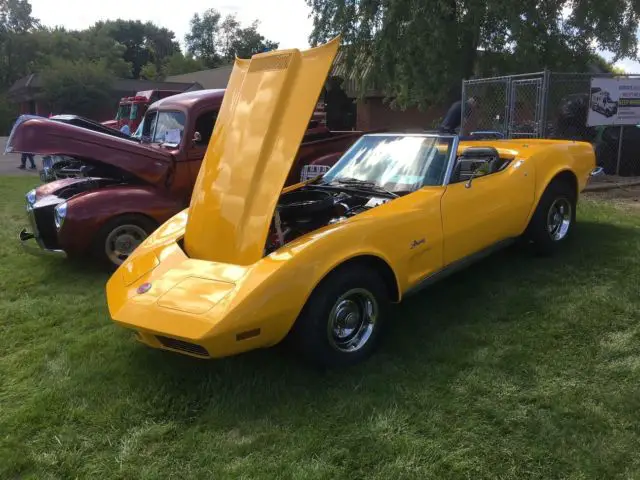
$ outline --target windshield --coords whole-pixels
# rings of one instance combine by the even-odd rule
[[[127,118],[129,118],[129,113],[131,108],[131,104],[120,104],[116,116],[116,120],[121,120]]]
[[[165,143],[172,144],[177,146],[181,141],[184,131],[186,118],[183,112],[159,112],[155,120],[155,124],[153,128],[153,132],[152,143]]]
[[[433,186],[442,185],[454,137],[393,135],[362,136],[322,178],[323,183],[356,181],[369,183],[392,192],[413,191],[424,186]]]
[[[131,109],[130,115],[129,116],[130,120],[136,120],[138,115],[139,107],[139,105],[137,104],[132,104]]]

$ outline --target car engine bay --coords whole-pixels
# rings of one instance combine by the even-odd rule
[[[320,188],[305,187],[287,192],[281,195],[275,210],[265,248],[265,256],[305,234],[331,224],[335,224],[393,200],[384,196],[348,189],[325,190]]]

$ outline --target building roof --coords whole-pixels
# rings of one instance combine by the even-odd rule
[[[226,88],[232,71],[233,65],[227,65],[212,69],[203,70],[185,74],[170,76],[166,78],[166,81],[171,82],[191,82],[200,84],[205,89],[222,89]]]
[[[359,81],[365,77],[370,71],[371,67],[371,61],[365,53],[360,53],[354,60],[354,68],[348,69],[346,61],[345,48],[341,46],[335,59],[330,76],[338,76],[344,79],[343,89],[351,96],[355,97],[358,93]],[[205,89],[223,89],[227,86],[233,67],[231,64],[211,69],[198,71],[190,73],[166,77],[166,81],[177,82],[197,82]]]
[[[145,80],[123,79],[116,79],[113,84],[112,90],[124,96],[133,95],[138,91],[153,90],[172,90],[185,91],[200,90],[204,87],[196,82],[176,82],[166,81],[162,82]],[[11,87],[8,92],[9,97],[17,101],[24,101],[34,99],[40,91],[42,87],[42,83],[41,76],[37,74],[30,74],[16,81]]]

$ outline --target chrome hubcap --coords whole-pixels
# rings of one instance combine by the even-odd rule
[[[559,241],[567,236],[571,224],[572,216],[572,207],[570,201],[564,198],[559,198],[554,201],[548,213],[547,224],[548,233],[554,241]]]
[[[352,289],[339,298],[330,312],[328,326],[328,336],[331,346],[337,350],[349,353],[356,352],[366,345],[373,332],[378,313],[378,305],[372,293],[364,289]]]
[[[146,231],[137,225],[121,225],[110,232],[105,243],[105,252],[110,261],[116,265],[121,265],[135,249],[147,236]]]

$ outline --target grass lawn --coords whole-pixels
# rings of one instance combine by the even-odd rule
[[[505,251],[433,287],[393,310],[395,325],[378,354],[367,363],[347,371],[320,374],[296,363],[276,348],[209,363],[147,348],[109,321],[104,295],[105,273],[66,262],[28,256],[17,246],[16,235],[24,223],[23,196],[35,179],[0,176],[0,478],[116,478],[415,479],[504,478],[640,478],[640,215],[591,200],[581,205],[574,241],[562,257],[538,259],[516,249]]]

